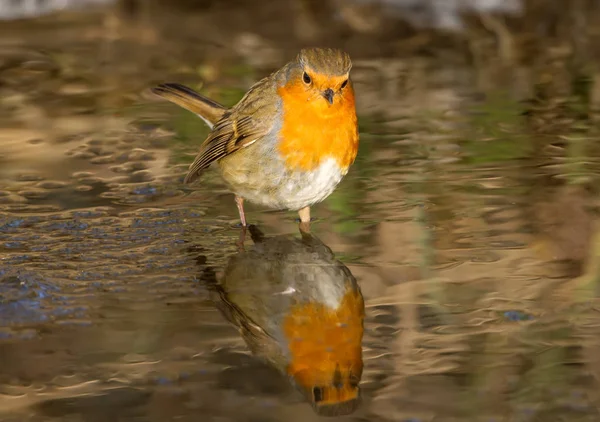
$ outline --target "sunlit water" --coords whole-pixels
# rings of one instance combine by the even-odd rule
[[[99,25],[64,21],[59,31],[50,20],[24,35],[9,29],[0,41],[0,421],[267,421],[320,419],[303,397],[275,369],[249,353],[239,333],[216,308],[210,285],[238,252],[238,216],[233,200],[214,171],[193,187],[181,185],[186,168],[206,132],[200,119],[141,93],[156,82],[175,81],[192,84],[216,74],[204,91],[229,105],[255,80],[271,69],[250,69],[235,58],[215,57],[195,44],[186,49],[161,39],[154,47],[133,48],[134,41],[107,42]],[[361,406],[345,419],[360,421],[598,421],[599,319],[593,291],[581,289],[587,279],[576,279],[586,268],[597,271],[590,256],[598,206],[598,146],[594,130],[593,97],[569,90],[570,76],[559,64],[548,69],[476,67],[423,58],[363,60],[358,55],[354,68],[361,127],[360,157],[338,190],[314,210],[313,232],[356,277],[365,301]],[[249,205],[247,217],[269,237],[286,234],[299,237],[294,213],[271,212]],[[557,72],[541,89],[536,83],[538,73]],[[592,91],[597,81],[590,79],[585,88]]]

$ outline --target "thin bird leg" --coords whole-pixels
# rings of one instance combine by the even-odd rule
[[[246,232],[247,230],[246,226],[243,226],[241,229],[240,235],[238,241],[236,242],[237,248],[240,253],[245,251],[245,247],[244,245],[246,236]]]
[[[307,206],[299,210],[298,212],[300,219],[300,223],[299,227],[301,231],[308,232],[310,232],[310,207]]]
[[[243,206],[244,199],[238,196],[235,196],[235,200],[238,210],[242,226],[245,227],[247,226]]]

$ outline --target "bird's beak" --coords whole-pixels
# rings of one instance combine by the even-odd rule
[[[331,104],[333,104],[334,91],[330,88],[327,88],[323,93],[324,98]]]

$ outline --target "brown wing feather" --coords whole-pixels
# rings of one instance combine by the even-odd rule
[[[209,167],[212,163],[225,157],[261,139],[272,129],[277,111],[277,106],[279,99],[275,91],[276,85],[272,76],[257,82],[233,108],[224,113],[221,119],[217,121],[209,135],[202,145],[184,180],[184,184],[191,183],[199,177],[201,171]]]
[[[250,347],[253,348],[257,345],[273,337],[257,324],[234,303],[230,301],[227,294],[221,285],[216,284],[210,287],[212,296],[211,297],[216,306],[230,323],[237,327],[244,338],[248,342]]]

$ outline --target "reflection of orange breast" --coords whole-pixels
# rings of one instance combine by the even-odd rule
[[[362,353],[361,344],[363,333],[364,306],[362,297],[358,291],[350,290],[343,298],[337,309],[332,309],[320,303],[301,304],[293,307],[284,320],[283,329],[289,345],[290,361],[286,372],[295,379],[297,383],[306,388],[311,388],[315,386],[332,384],[336,369],[346,375],[355,373],[359,378],[362,371]],[[347,400],[354,397],[330,397],[330,401],[340,401]],[[341,390],[338,394],[343,394],[345,390]]]
[[[354,94],[351,86],[331,105],[323,98],[314,95],[308,98],[301,81],[278,88],[278,93],[282,99],[283,109],[283,122],[279,138],[279,150],[288,168],[302,170],[313,170],[324,160],[328,158],[335,159],[340,168],[345,170],[354,162],[358,148],[358,136]]]

